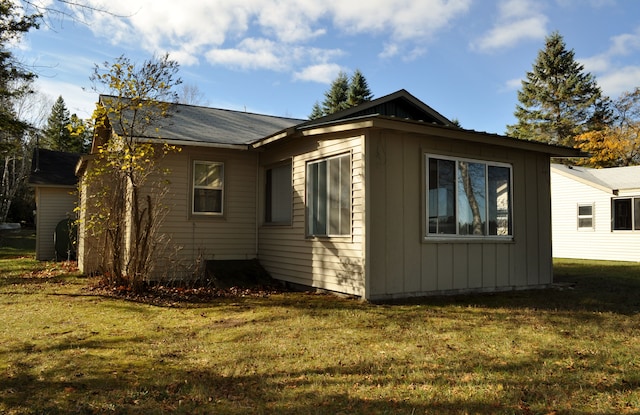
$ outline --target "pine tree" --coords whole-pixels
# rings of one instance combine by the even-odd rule
[[[331,114],[344,109],[348,108],[347,104],[349,85],[349,80],[345,72],[341,71],[331,85],[329,90],[325,94],[325,99],[322,104],[323,112],[326,114]]]
[[[59,151],[68,151],[68,147],[70,146],[71,136],[70,130],[66,127],[70,124],[70,115],[62,96],[59,96],[52,107],[51,113],[47,120],[47,124],[43,131],[43,138],[40,144],[41,147]]]
[[[348,107],[352,107],[371,100],[373,96],[370,90],[367,82],[361,71],[358,69],[356,69],[351,78],[348,90],[348,100],[347,98]]]
[[[507,126],[508,134],[518,138],[574,147],[574,137],[587,131],[594,116],[602,117],[601,106],[604,101],[601,91],[594,78],[590,73],[585,73],[583,65],[576,62],[573,50],[567,50],[563,38],[557,31],[545,39],[545,48],[539,51],[537,58],[533,65],[533,70],[526,73],[526,80],[522,81],[522,88],[518,93],[518,104],[514,114],[518,120],[516,124]]]
[[[313,105],[311,114],[309,115],[309,119],[312,120],[319,118],[325,115],[323,110],[319,102],[317,100]]]
[[[316,101],[313,106],[309,119],[316,119],[363,103],[371,100],[373,95],[364,76],[360,70],[356,70],[350,79],[345,72],[341,71],[331,84],[330,88],[324,93],[325,98],[321,104]]]

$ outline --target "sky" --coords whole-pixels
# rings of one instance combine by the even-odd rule
[[[332,80],[342,71],[350,75],[357,69],[363,73],[375,98],[404,89],[449,119],[457,119],[463,128],[501,134],[515,121],[513,114],[517,104],[517,92],[543,46],[545,37],[557,30],[586,72],[593,74],[604,94],[612,98],[640,86],[640,0],[226,0],[79,0],[91,8],[65,10],[67,16],[51,15],[48,23],[27,34],[13,52],[39,75],[35,89],[54,100],[61,95],[71,113],[87,119],[93,110],[98,94],[89,79],[96,64],[112,61],[122,55],[138,63],[166,53],[180,65],[179,75],[186,86],[195,87],[202,96],[200,104],[219,108],[306,119],[316,101],[321,102]],[[60,8],[65,6],[55,0],[35,0]]]

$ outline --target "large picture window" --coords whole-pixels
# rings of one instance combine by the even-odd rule
[[[351,161],[350,154],[308,163],[306,180],[307,194],[306,202],[307,228],[307,234],[314,236],[349,235],[351,231]]]
[[[193,168],[193,196],[192,213],[197,214],[223,214],[224,169],[224,164],[219,162],[194,161]]]
[[[481,161],[435,157],[427,155],[427,219],[427,235],[454,236],[512,236],[511,165],[492,163]]]
[[[291,163],[266,169],[265,174],[266,189],[265,190],[265,222],[273,224],[287,224],[291,222],[292,204],[292,188]]]
[[[612,199],[612,226],[613,230],[640,230],[640,197],[630,197],[628,198],[620,198]]]

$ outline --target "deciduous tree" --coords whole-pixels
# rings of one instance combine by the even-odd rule
[[[640,164],[640,87],[633,91],[624,93],[613,102],[613,122],[600,124],[600,128],[576,136],[576,147],[589,154],[589,157],[579,160],[577,163],[599,168],[604,167],[614,167],[634,165]]]
[[[160,163],[165,155],[177,149],[161,141],[163,120],[171,115],[173,103],[177,102],[178,94],[172,89],[182,82],[177,78],[178,64],[166,55],[137,64],[122,56],[111,63],[107,62],[100,66],[96,65],[92,79],[96,84],[103,87],[109,95],[103,96],[93,115],[100,142],[96,149],[95,157],[82,182],[83,188],[92,188],[95,192],[87,192],[84,196],[90,199],[91,210],[83,213],[87,223],[81,225],[92,230],[103,238],[108,256],[102,265],[109,284],[124,285],[135,291],[142,291],[146,282],[153,274],[154,258],[162,247],[163,235],[158,231],[164,212],[161,200],[167,190],[168,178]],[[158,138],[153,142],[149,142],[150,137]]]

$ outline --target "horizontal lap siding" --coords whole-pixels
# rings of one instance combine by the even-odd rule
[[[298,284],[356,295],[363,295],[364,289],[363,259],[362,255],[364,198],[362,146],[362,137],[356,137],[341,139],[317,139],[313,137],[300,138],[295,142],[274,146],[261,155],[260,163],[263,168],[285,160],[292,160],[293,201],[291,225],[283,226],[261,225],[259,231],[259,260],[274,278]],[[318,238],[307,238],[305,210],[306,162],[343,154],[351,154],[351,237]],[[260,185],[260,201],[264,200],[264,180]],[[264,207],[262,202],[259,207],[259,218],[264,217]]]
[[[168,239],[169,243],[164,252],[158,256],[166,259],[156,272],[161,276],[180,277],[200,260],[221,259],[250,259],[256,257],[256,168],[257,154],[249,152],[195,147],[197,148],[185,148],[180,152],[167,156],[162,167],[169,169],[169,188],[162,200],[163,206],[168,210],[161,227],[161,231]],[[192,166],[194,161],[224,162],[223,216],[191,215],[192,201]]]
[[[601,190],[569,178],[552,170],[552,206],[553,256],[560,258],[629,261],[640,262],[640,231],[611,231],[611,201],[614,196],[611,192]],[[577,230],[577,204],[594,204],[594,228],[590,230]]]
[[[36,248],[36,260],[53,260],[56,256],[55,251],[54,236],[55,228],[59,222],[68,218],[75,218],[74,210],[77,205],[77,193],[74,188],[52,187],[38,187],[36,190],[36,227],[37,231]]]
[[[367,142],[368,166],[369,226],[369,298],[376,299],[422,295],[442,292],[487,291],[551,284],[550,212],[548,178],[548,156],[433,138],[420,135],[378,131]],[[424,241],[425,217],[425,176],[424,153],[431,154],[512,163],[513,182],[514,241]]]

